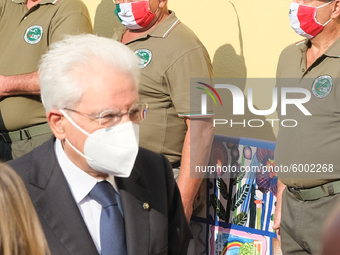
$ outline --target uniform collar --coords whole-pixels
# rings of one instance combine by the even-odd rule
[[[333,57],[340,58],[340,36],[326,51],[324,54],[325,55],[330,56],[328,57]]]
[[[176,17],[175,12],[174,12],[170,10],[169,9],[170,15],[163,20],[163,21],[158,24],[151,30],[147,33],[142,35],[134,40],[133,41],[137,40],[141,38],[144,38],[148,36],[153,37],[158,37],[163,38],[168,36],[171,32],[180,22],[180,20]],[[120,42],[123,35],[127,30],[127,28],[122,25],[122,26],[116,29],[115,30],[116,35],[117,37]]]
[[[296,43],[297,48],[301,50],[302,52],[306,52],[308,48],[309,48],[311,43],[310,42],[308,39],[305,39]]]
[[[171,11],[169,11],[170,13],[170,15],[161,22],[154,27],[148,34],[151,36],[156,37],[163,37],[161,38],[167,37],[174,28],[175,27],[180,23],[180,20],[176,17],[175,12]]]
[[[60,0],[42,0],[39,4],[39,5],[50,4],[55,4]],[[12,2],[19,4],[25,3],[24,4],[28,3],[27,2],[27,0],[12,0]]]
[[[330,57],[340,58],[340,36],[324,53],[323,55]],[[306,52],[307,50],[311,45],[311,43],[309,39],[305,39],[307,40],[303,40],[296,43],[296,45],[302,52]]]

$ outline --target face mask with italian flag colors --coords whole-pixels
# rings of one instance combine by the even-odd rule
[[[332,20],[330,19],[324,24],[320,24],[316,19],[316,15],[317,9],[321,8],[333,2],[331,1],[327,3],[318,7],[303,5],[292,2],[290,6],[290,10],[289,15],[291,26],[295,31],[299,35],[303,36],[309,39],[311,39],[321,32],[326,24]]]
[[[140,2],[135,2],[116,4],[116,8],[114,12],[117,16],[123,25],[129,29],[139,29],[147,27],[150,23],[155,17],[155,13],[152,13],[149,8],[149,2],[147,1],[138,1]]]

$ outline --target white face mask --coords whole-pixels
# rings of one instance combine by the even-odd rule
[[[97,130],[91,134],[90,134],[77,125],[63,110],[59,110],[71,123],[74,126],[83,133],[88,136],[84,145],[84,154],[77,149],[66,139],[66,142],[80,155],[85,158],[90,167],[99,172],[118,177],[129,177],[131,173],[138,152],[139,134],[139,125],[131,122],[128,122],[108,128],[104,128]]]

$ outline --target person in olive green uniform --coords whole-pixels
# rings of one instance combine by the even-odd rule
[[[323,235],[322,236],[322,246],[321,250],[320,255],[338,255],[340,250],[339,234],[340,222],[340,204],[338,204],[333,210],[330,214],[325,221],[322,231]]]
[[[178,181],[187,218],[190,219],[192,212],[192,205],[202,179],[190,178],[190,167],[207,165],[214,131],[211,116],[199,119],[195,118],[201,114],[200,97],[193,99],[193,95],[190,95],[190,78],[212,78],[212,65],[207,51],[196,35],[177,18],[174,12],[167,9],[167,0],[136,1],[138,2],[116,0],[116,8],[115,12],[124,26],[116,29],[113,39],[120,41],[132,49],[139,58],[139,66],[141,70],[141,81],[139,86],[140,101],[149,105],[147,120],[140,125],[140,146],[165,155],[173,165],[175,178],[180,166]],[[190,161],[190,135],[191,139],[191,163]],[[197,109],[193,103],[197,102]]]
[[[45,112],[40,99],[40,90],[37,71],[38,65],[41,55],[45,53],[50,44],[61,39],[68,34],[92,33],[92,26],[87,8],[81,0],[0,0],[0,115],[0,160],[5,161],[22,156],[48,139],[52,134],[47,123]]]
[[[340,1],[295,0],[290,6],[290,18],[292,26],[298,34],[305,36],[308,39],[289,46],[281,53],[277,69],[277,85],[279,89],[286,87],[302,88],[310,92],[310,99],[302,105],[308,112],[304,113],[294,105],[288,105],[286,115],[279,113],[281,119],[293,119],[297,121],[297,127],[280,127],[275,153],[275,165],[288,167],[286,172],[279,172],[277,203],[275,215],[274,226],[281,240],[282,254],[319,254],[321,249],[322,231],[323,222],[328,218],[330,212],[340,200],[340,113],[339,109],[340,97]],[[300,93],[290,93],[286,98],[297,99],[306,96]],[[300,13],[311,11],[310,19]]]

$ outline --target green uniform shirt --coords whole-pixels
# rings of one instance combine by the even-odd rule
[[[287,128],[280,126],[275,153],[275,166],[283,165],[289,168],[293,163],[299,170],[294,173],[291,167],[291,173],[278,173],[280,180],[288,186],[309,188],[340,179],[340,78],[340,38],[307,69],[306,66],[306,54],[307,50],[310,45],[310,41],[304,41],[287,47],[281,54],[277,70],[278,87],[297,87],[304,88],[310,91],[311,95],[311,99],[303,105],[313,116],[306,116],[295,106],[287,106],[287,116],[280,116],[281,119],[295,119],[299,124],[295,127],[289,127]],[[287,98],[302,98],[301,94],[289,93]]]
[[[176,17],[173,11],[169,16],[160,23],[155,26],[151,31],[125,44],[136,53],[140,60],[141,76],[139,87],[140,102],[148,103],[149,108],[146,119],[141,123],[140,132],[140,146],[158,153],[162,153],[168,158],[170,162],[175,162],[180,160],[187,127],[185,123],[184,116],[200,113],[200,98],[197,99],[197,109],[193,109],[193,104],[190,105],[192,95],[190,95],[190,78],[207,78],[212,77],[212,65],[208,54],[205,48],[195,34]],[[120,41],[127,28],[122,27],[114,34],[113,39]]]
[[[9,76],[31,73],[37,71],[40,58],[47,50],[49,45],[54,42],[63,39],[64,35],[70,34],[91,33],[92,29],[91,21],[86,6],[79,0],[43,0],[28,11],[25,0],[0,0],[0,75]],[[0,98],[0,132],[7,131],[11,131],[41,123],[46,122],[46,115],[39,96],[22,95]]]

